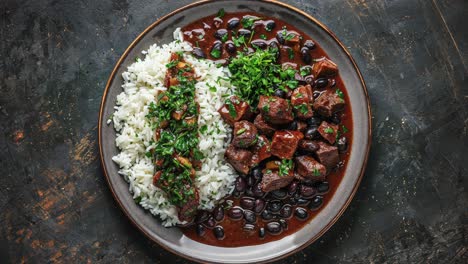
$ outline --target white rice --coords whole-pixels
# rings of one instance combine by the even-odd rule
[[[136,201],[143,207],[161,218],[164,226],[170,226],[181,223],[178,218],[176,207],[168,203],[164,192],[152,184],[154,169],[151,159],[144,154],[155,146],[150,143],[153,132],[147,119],[148,107],[151,102],[155,102],[157,91],[167,90],[163,85],[166,69],[166,65],[169,61],[171,52],[183,51],[188,52],[192,50],[191,46],[187,42],[179,41],[183,38],[179,29],[173,33],[176,41],[162,46],[152,45],[148,50],[143,52],[145,58],[134,63],[122,75],[124,82],[122,86],[123,92],[117,96],[117,100],[112,121],[117,132],[116,145],[121,152],[112,158],[120,167],[119,173],[129,182],[129,189]],[[200,112],[198,122],[198,127],[206,126],[208,132],[199,134],[199,150],[206,156],[202,161],[202,169],[197,172],[195,184],[199,190],[200,202],[199,209],[211,209],[224,197],[232,191],[236,174],[232,167],[224,159],[224,154],[231,132],[231,128],[225,124],[217,111],[223,104],[223,95],[231,95],[231,87],[229,82],[225,81],[229,73],[225,68],[218,68],[213,62],[196,59],[190,55],[184,55],[184,59],[194,67],[198,80],[196,86],[196,97],[200,107]]]

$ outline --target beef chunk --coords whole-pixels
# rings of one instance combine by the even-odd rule
[[[262,178],[262,180],[260,184],[261,187],[263,192],[268,192],[279,189],[286,186],[290,183],[291,183],[294,178],[294,175],[292,174],[280,176],[278,171],[267,170],[264,174]]]
[[[274,128],[266,122],[261,114],[258,114],[254,121],[254,124],[257,128],[260,133],[270,137],[274,134],[275,130],[275,128]]]
[[[197,208],[199,205],[199,197],[198,190],[194,187],[190,187],[193,189],[194,193],[195,194],[193,198],[188,201],[182,206],[180,207],[178,215],[180,221],[184,221],[191,222],[195,216],[197,212]]]
[[[338,129],[339,128],[338,125],[329,123],[325,121],[322,121],[321,125],[319,126],[318,131],[323,138],[327,140],[330,144],[334,144],[336,140]]]
[[[344,110],[345,102],[334,90],[327,90],[319,96],[315,101],[313,105],[314,110],[318,112],[320,114],[327,117],[331,117],[334,113]]]
[[[316,78],[320,77],[333,76],[337,74],[338,70],[337,65],[332,61],[326,58],[323,58],[323,59],[319,61],[314,63],[312,70],[313,74]]]
[[[312,180],[321,181],[325,180],[327,171],[326,167],[318,162],[313,158],[309,156],[300,156],[295,158],[296,166],[296,170],[298,174],[304,178],[310,179]]]
[[[286,124],[292,122],[294,119],[292,108],[287,100],[279,97],[273,96],[265,96],[261,95],[259,101],[258,108],[261,112],[263,116],[264,120],[272,124]]]
[[[153,176],[153,180],[152,182],[154,186],[159,187],[158,183],[161,176],[162,175],[162,171],[156,171]]]
[[[334,146],[332,146],[324,142],[320,141],[316,141],[320,148],[316,151],[316,155],[319,161],[329,169],[331,169],[335,167],[339,162],[339,155],[338,148]]]
[[[243,174],[247,174],[249,171],[253,153],[251,151],[244,149],[236,148],[234,145],[230,144],[226,150],[225,155],[226,160],[239,172]]]
[[[251,109],[248,103],[240,100],[237,96],[233,96],[227,100],[229,101],[221,107],[218,111],[222,117],[226,122],[232,126],[233,126],[235,122],[242,120],[250,120],[253,116],[253,112],[252,114]]]
[[[291,159],[293,156],[297,148],[299,140],[300,140],[304,137],[302,133],[298,131],[283,130],[281,131],[276,131],[273,137],[271,147],[271,154],[276,156],[282,159]]]
[[[267,137],[263,135],[259,135],[258,138],[257,142],[252,149],[253,149],[252,163],[252,167],[257,165],[262,161],[270,157],[271,155],[271,144]]]
[[[299,119],[305,119],[309,118],[313,116],[313,112],[311,106],[313,102],[313,97],[312,90],[310,85],[305,85],[307,86],[300,86],[294,90],[291,96],[291,103],[294,109],[294,111],[296,115]]]
[[[248,121],[243,120],[243,121],[236,122],[234,125],[233,134],[233,138],[232,143],[235,147],[242,148],[247,148],[255,144],[256,143],[257,135],[257,129],[253,124]]]

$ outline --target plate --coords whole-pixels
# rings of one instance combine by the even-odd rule
[[[280,2],[273,1],[229,0],[201,1],[183,7],[163,17],[144,30],[129,46],[118,61],[109,78],[102,99],[99,117],[99,144],[101,161],[106,179],[114,197],[126,215],[137,228],[149,238],[171,252],[191,260],[202,262],[227,263],[256,263],[277,260],[300,250],[315,241],[334,224],[348,206],[358,187],[364,172],[370,147],[371,131],[370,106],[366,87],[359,69],[348,51],[332,32],[314,18],[298,9]],[[189,239],[177,228],[164,228],[157,219],[134,202],[128,190],[128,184],[117,172],[119,167],[110,159],[119,152],[115,145],[116,134],[112,125],[106,125],[107,117],[113,113],[117,95],[121,92],[122,74],[137,55],[154,43],[162,44],[171,42],[174,30],[206,16],[217,13],[222,7],[227,12],[254,12],[285,20],[298,28],[318,42],[331,59],[338,64],[341,77],[347,89],[352,110],[353,126],[353,145],[344,176],[335,193],[328,203],[310,222],[297,232],[282,239],[264,244],[253,246],[226,248],[206,245]]]

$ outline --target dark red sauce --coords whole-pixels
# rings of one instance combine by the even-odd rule
[[[255,22],[254,33],[245,37],[247,41],[255,43],[256,41],[269,43],[269,41],[275,39],[278,31],[285,29],[289,32],[294,31],[302,36],[301,44],[310,39],[315,43],[315,46],[310,52],[312,60],[324,57],[328,57],[322,48],[314,40],[292,25],[278,19],[266,17],[255,13],[227,13],[220,19],[215,15],[209,16],[194,22],[181,29],[184,33],[184,39],[203,51],[207,59],[218,60],[228,60],[236,53],[230,53],[225,47],[233,35],[232,30],[227,30],[227,36],[220,40],[219,34],[215,38],[215,32],[220,29],[228,29],[227,23],[237,18],[240,20],[245,16],[254,16],[263,18],[259,21]],[[217,225],[222,226],[224,230],[224,239],[220,240],[215,237],[214,233],[208,228],[203,236],[197,235],[195,226],[186,227],[182,230],[188,237],[199,242],[206,244],[224,247],[236,247],[261,244],[280,239],[298,231],[312,219],[320,210],[315,211],[308,210],[309,216],[307,220],[303,221],[298,220],[293,216],[287,220],[288,224],[287,230],[283,230],[281,234],[277,235],[266,234],[264,238],[259,238],[258,229],[266,224],[258,215],[256,222],[256,230],[249,232],[243,230],[244,219],[235,221],[226,216]],[[340,154],[341,165],[327,176],[327,181],[330,187],[328,193],[323,195],[323,204],[321,208],[325,207],[332,197],[341,181],[344,174],[351,150],[352,142],[353,125],[350,104],[346,104],[345,108],[340,115],[341,121],[340,126],[345,126],[349,131],[344,134],[348,141],[348,149]],[[300,49],[293,51],[293,56],[287,48],[282,47],[279,63],[294,63],[299,66],[312,65],[313,61],[309,64],[305,63],[301,55]],[[349,102],[349,98],[345,87],[339,74],[329,79],[328,89],[334,89],[338,88],[343,92],[345,102]],[[212,56],[211,52],[215,41],[222,42],[223,48],[218,56]],[[276,24],[272,30],[267,30],[266,25],[272,21]],[[235,206],[239,205],[239,198],[231,197],[225,199],[234,201]],[[235,29],[238,33],[242,26],[241,22]],[[244,46],[238,47],[237,50],[241,51]],[[335,82],[334,87],[331,83]]]

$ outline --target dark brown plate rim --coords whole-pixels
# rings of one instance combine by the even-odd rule
[[[293,250],[284,254],[268,260],[263,261],[262,263],[278,260],[284,258],[300,251],[311,244],[319,238],[334,225],[348,207],[354,196],[358,188],[363,177],[368,160],[371,145],[372,133],[372,124],[370,102],[366,84],[360,71],[354,59],[346,48],[331,30],[315,18],[303,11],[293,6],[274,0],[255,0],[257,1],[271,3],[291,10],[307,18],[325,31],[343,50],[353,65],[361,82],[363,90],[366,100],[368,124],[368,138],[367,145],[365,149],[365,155],[359,176],[353,188],[351,193],[344,204],[339,211],[329,223],[319,232],[307,242]],[[205,262],[197,258],[174,250],[166,246],[150,235],[135,221],[130,216],[130,212],[128,212],[116,194],[113,186],[110,181],[103,156],[102,137],[103,111],[104,105],[110,85],[115,76],[118,69],[128,54],[134,47],[149,31],[168,18],[180,12],[193,7],[215,1],[216,0],[202,0],[179,8],[162,17],[149,26],[133,40],[118,60],[108,79],[101,101],[98,124],[98,140],[101,164],[105,177],[113,196],[126,216],[131,222],[136,227],[148,238],[158,244],[166,250],[181,257],[198,262]]]

